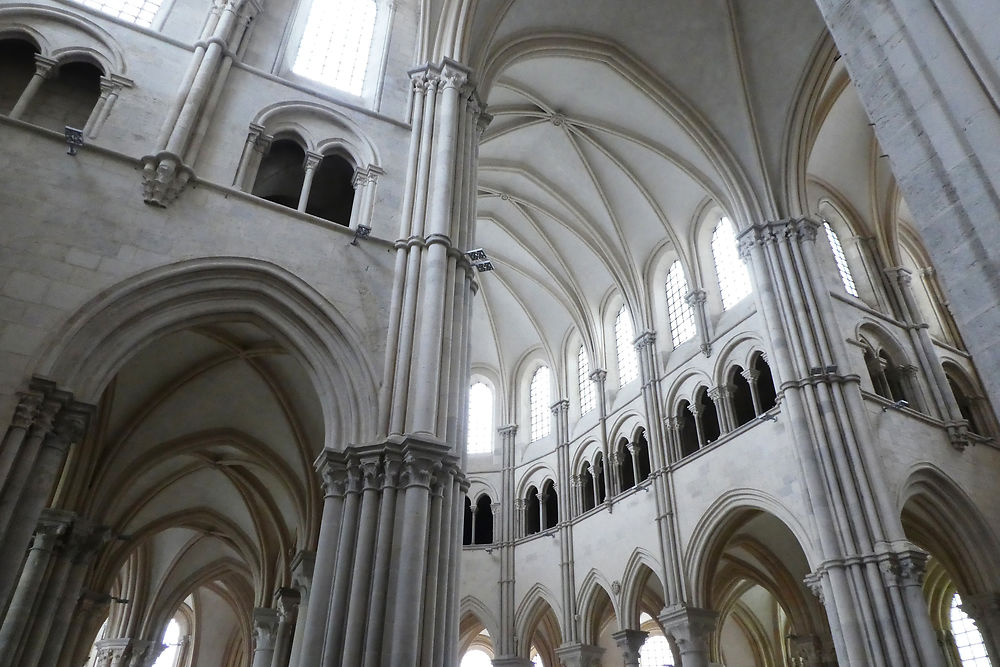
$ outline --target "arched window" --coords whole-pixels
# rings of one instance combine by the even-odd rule
[[[167,625],[161,640],[161,643],[166,647],[159,655],[152,667],[175,667],[179,656],[178,652],[181,639],[180,632],[180,626],[176,619],[171,619]]]
[[[34,45],[24,40],[18,39],[2,39],[0,43],[0,114],[10,114],[35,72],[35,55],[37,51]]]
[[[695,403],[698,413],[696,417],[701,426],[700,432],[702,437],[701,446],[704,446],[713,442],[719,438],[721,434],[720,422],[715,402],[709,395],[708,388],[702,387],[696,394]]]
[[[842,246],[839,237],[830,224],[830,223],[824,220],[824,228],[838,269],[844,286],[846,291],[853,296],[858,297],[859,295]]]
[[[624,304],[617,316],[615,323],[615,332],[618,366],[620,386],[624,386],[638,378],[638,358],[633,342],[635,336],[631,318]]]
[[[493,391],[483,382],[474,382],[469,389],[468,404],[467,453],[472,454],[492,453],[493,433]]]
[[[578,376],[581,410],[581,415],[589,412],[596,407],[596,401],[593,382],[590,378],[590,366],[588,357],[585,346],[581,345],[578,354]]]
[[[361,95],[363,88],[375,26],[376,6],[374,0],[313,0],[304,31],[292,69],[294,73],[355,95]]]
[[[492,544],[494,540],[493,531],[493,513],[492,500],[489,495],[484,494],[479,497],[476,503],[474,513],[472,543],[477,545]]]
[[[953,597],[950,612],[951,631],[961,660],[962,667],[992,667],[988,656],[982,636],[975,623],[961,608],[962,601],[957,592]]]
[[[752,291],[749,274],[746,266],[739,256],[734,227],[728,218],[722,217],[714,230],[712,240],[712,251],[723,305],[723,309],[728,309],[748,296]]]
[[[76,0],[78,3],[101,12],[143,27],[150,27],[160,8],[163,0]]]
[[[530,438],[532,442],[549,435],[551,431],[550,390],[550,372],[548,366],[540,366],[535,372],[531,380],[529,390],[530,416]]]
[[[667,309],[671,332],[673,346],[675,347],[695,336],[696,332],[695,322],[693,309],[686,299],[689,292],[688,284],[681,264],[678,259],[671,266],[668,272],[665,285]]]

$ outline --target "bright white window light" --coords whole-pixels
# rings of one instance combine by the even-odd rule
[[[588,356],[585,347],[581,345],[578,355],[578,375],[581,410],[581,414],[585,414],[596,408],[596,402],[593,382],[590,378],[590,366]]]
[[[828,222],[824,221],[824,228],[840,274],[842,281],[847,292],[853,296],[858,297],[859,295],[839,237]]]
[[[748,296],[752,291],[749,274],[746,266],[739,256],[735,230],[730,220],[722,216],[714,231],[712,241],[712,250],[724,309],[728,309]]]
[[[615,326],[615,333],[620,386],[624,386],[638,378],[638,358],[633,342],[635,336],[631,318],[625,306],[623,305],[616,319]]]
[[[487,653],[479,649],[470,649],[463,657],[460,667],[492,667],[492,659]]]
[[[355,95],[360,95],[363,87],[375,25],[376,7],[374,0],[313,0],[306,26],[292,70],[298,74]]]
[[[80,4],[112,16],[143,27],[150,27],[160,8],[162,0],[77,0]]]
[[[484,382],[477,382],[472,384],[469,390],[468,405],[467,453],[473,454],[490,453],[492,449],[493,419],[493,392]]]
[[[960,596],[956,593],[953,597],[950,612],[950,620],[952,633],[960,658],[962,667],[991,667],[991,663],[987,654],[982,636],[975,623],[960,607],[962,603]]]
[[[531,442],[550,435],[551,430],[551,413],[549,405],[550,397],[550,372],[548,366],[540,366],[535,372],[531,380],[529,390],[530,416],[530,430]]]
[[[171,619],[168,624],[163,635],[162,642],[166,647],[160,654],[152,667],[174,667],[178,657],[178,649],[180,641],[180,626],[176,620]]]
[[[662,634],[650,634],[640,649],[640,667],[672,667],[674,664],[673,654],[668,641]]]
[[[665,286],[668,316],[670,322],[672,341],[674,348],[695,336],[696,331],[694,314],[693,309],[686,300],[689,289],[682,265],[679,261],[675,261],[668,272]]]

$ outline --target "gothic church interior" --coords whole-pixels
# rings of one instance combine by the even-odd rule
[[[0,667],[711,667],[987,667],[1000,664],[1000,425],[995,407],[1000,399],[1000,62],[996,10],[986,2],[923,0],[0,0],[0,499]]]

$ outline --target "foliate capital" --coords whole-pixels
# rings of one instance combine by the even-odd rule
[[[702,289],[693,289],[684,296],[685,302],[690,306],[695,307],[704,305],[707,300],[707,292]]]
[[[18,394],[20,399],[15,409],[12,424],[15,428],[27,429],[33,422],[43,399],[43,395],[32,392],[21,392]]]
[[[347,472],[347,465],[342,454],[331,450],[325,450],[314,464],[321,477],[324,495],[328,497],[344,496],[346,492]]]
[[[928,558],[928,553],[915,549],[886,554],[880,561],[879,565],[888,586],[921,586]]]
[[[655,332],[651,330],[645,330],[634,339],[634,345],[637,350],[642,350],[655,344],[656,336]]]
[[[602,385],[605,383],[607,375],[607,371],[602,369],[595,369],[589,374],[589,378],[593,381]]]
[[[421,457],[408,454],[403,461],[400,482],[402,486],[422,486],[430,488],[436,470],[441,464],[429,458]]]
[[[279,614],[276,610],[267,608],[256,608],[253,612],[253,633],[257,649],[270,649],[274,647],[277,631],[280,620]]]

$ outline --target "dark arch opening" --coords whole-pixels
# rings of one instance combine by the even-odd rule
[[[292,209],[297,208],[304,179],[304,169],[305,151],[296,141],[289,139],[278,139],[271,143],[270,149],[261,161],[251,192],[256,196]]]
[[[971,400],[961,386],[951,375],[947,375],[949,385],[955,399],[961,415],[968,423],[968,428],[970,432],[979,435],[985,435],[976,418],[974,406]]]
[[[678,415],[679,427],[679,436],[682,456],[687,456],[696,452],[700,446],[695,418],[689,408],[689,404],[687,400],[680,402]]]
[[[28,83],[34,75],[36,47],[28,41],[20,39],[2,39],[0,43],[0,114],[10,114]]]
[[[602,453],[598,453],[595,458],[594,471],[595,483],[597,487],[597,502],[601,503],[605,502],[606,498],[605,468]]]
[[[319,217],[344,226],[349,226],[354,202],[355,190],[353,184],[355,170],[351,163],[339,154],[325,155],[316,170],[307,200],[306,213]]]
[[[43,83],[26,116],[26,120],[37,125],[62,132],[67,125],[79,129],[84,128],[100,96],[100,82],[103,72],[92,63],[81,61],[63,63],[55,75]]]
[[[492,544],[494,540],[493,535],[493,514],[492,501],[489,495],[482,494],[477,501],[474,516],[474,544]]]
[[[634,487],[636,483],[635,478],[635,473],[632,455],[628,447],[628,442],[626,438],[620,438],[616,448],[616,452],[619,459],[621,490],[624,491]]]
[[[637,482],[645,481],[651,475],[651,458],[649,448],[649,444],[645,434],[645,428],[639,428],[636,433],[633,443],[637,450],[636,454],[638,463],[637,478]]]
[[[889,392],[889,398],[894,401],[910,399],[904,390],[900,371],[898,367],[889,355],[883,349],[877,354],[884,367],[884,375]]]
[[[545,503],[544,512],[544,529],[554,528],[558,523],[558,495],[553,482],[550,480],[544,483],[542,495]]]
[[[764,358],[763,354],[758,354],[754,360],[753,367],[759,374],[757,380],[757,391],[758,399],[761,411],[765,412],[776,406],[777,398],[776,390],[772,373],[770,368]]]
[[[463,540],[462,545],[472,545],[473,527],[473,513],[471,505],[471,501],[469,497],[465,495],[464,504]]]
[[[594,479],[589,462],[584,462],[582,468],[580,475],[581,479],[582,499],[582,511],[586,512],[592,509],[596,506],[594,491]]]
[[[525,535],[531,535],[540,532],[540,513],[538,492],[534,485],[528,488],[525,501]]]
[[[735,366],[732,371],[731,375],[732,395],[732,403],[736,425],[740,426],[754,420],[756,416],[750,385],[748,381],[743,375],[743,369],[739,366]]]
[[[707,388],[702,387],[696,395],[696,400],[699,410],[705,446],[720,438],[721,432],[717,409],[714,401],[709,397]]]

